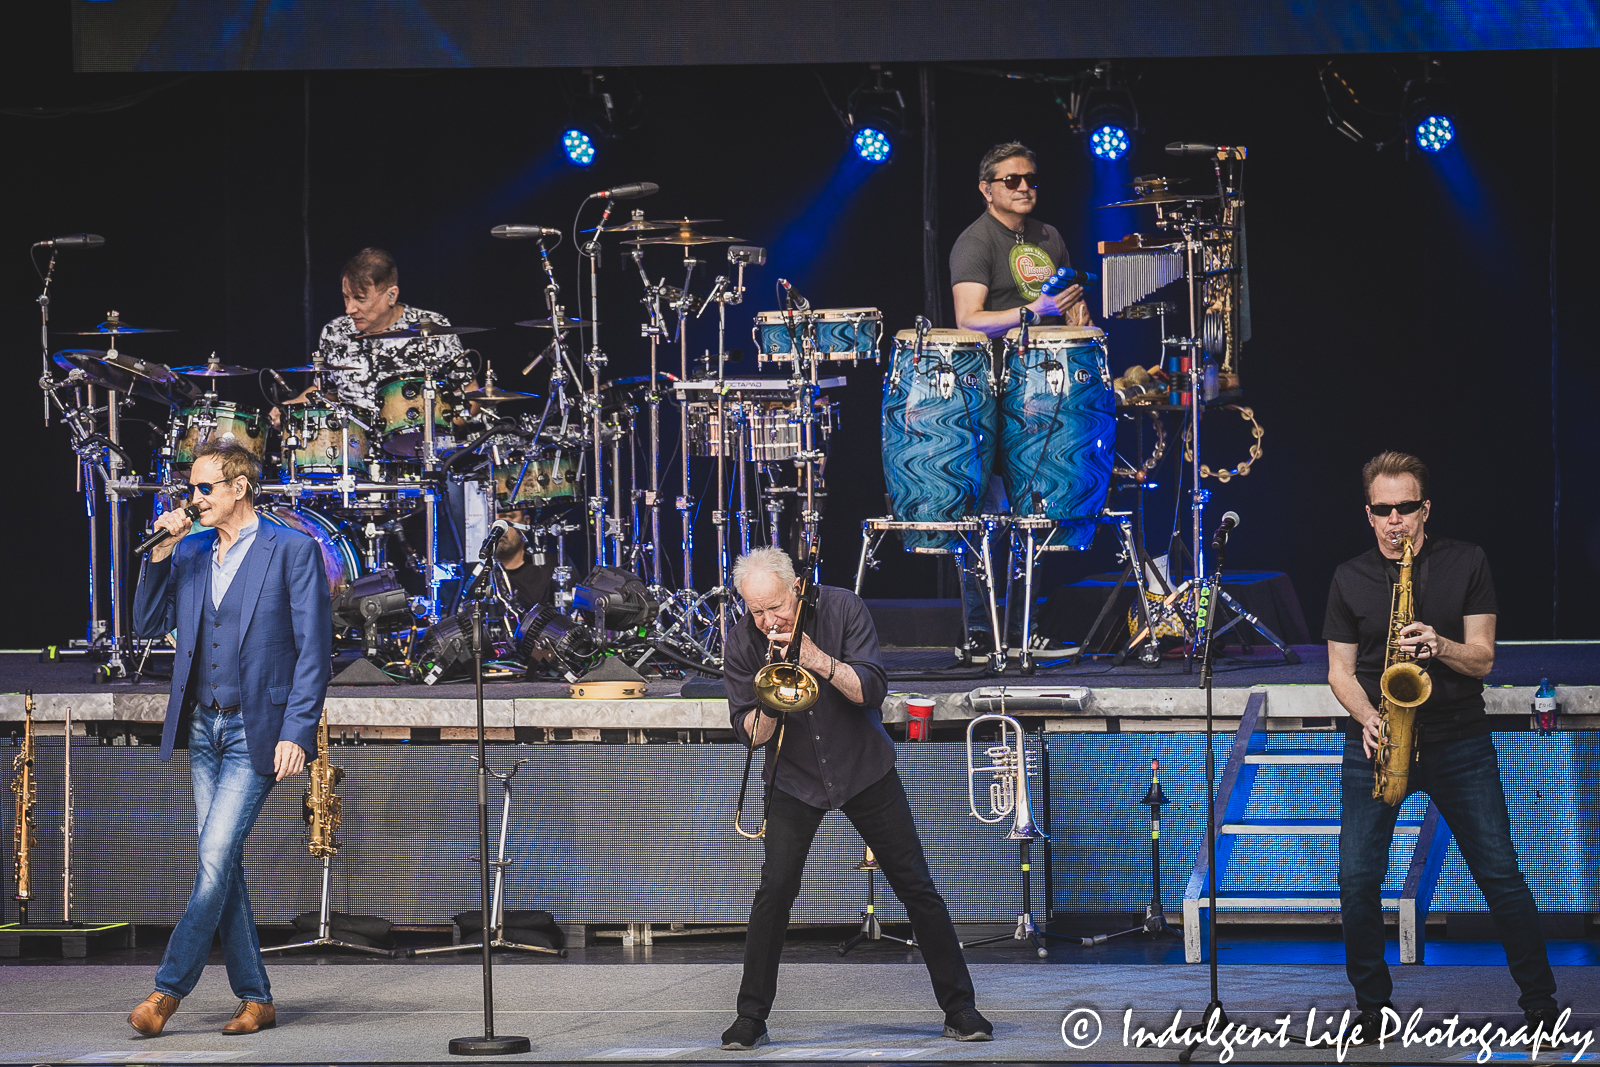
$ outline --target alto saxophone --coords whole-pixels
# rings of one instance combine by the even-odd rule
[[[315,857],[330,857],[336,853],[340,845],[334,835],[340,824],[342,813],[342,798],[334,791],[344,776],[343,768],[331,767],[329,757],[329,729],[327,712],[325,707],[318,729],[317,756],[308,769],[310,782],[303,799],[303,815],[309,829],[308,850]]]
[[[1400,647],[1399,634],[1414,620],[1414,601],[1412,572],[1414,559],[1411,538],[1403,538],[1398,581],[1392,592],[1384,670],[1380,678],[1381,691],[1379,741],[1374,757],[1374,788],[1372,796],[1396,807],[1407,795],[1410,766],[1415,758],[1415,709],[1428,700],[1432,690],[1432,679],[1413,654]]]
[[[31,899],[32,854],[37,845],[34,811],[37,799],[37,788],[34,773],[35,758],[34,699],[30,689],[25,695],[25,721],[21,748],[13,762],[14,776],[10,786],[15,795],[14,844],[15,898],[19,903],[19,924],[26,924],[28,904]]]

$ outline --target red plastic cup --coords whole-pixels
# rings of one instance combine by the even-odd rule
[[[922,697],[912,697],[907,700],[906,706],[908,718],[907,735],[909,741],[931,741],[931,723],[934,707],[934,699]]]

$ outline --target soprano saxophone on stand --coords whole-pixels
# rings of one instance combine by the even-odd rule
[[[1372,796],[1390,805],[1399,805],[1407,796],[1410,767],[1415,758],[1415,709],[1430,699],[1433,680],[1413,654],[1401,648],[1398,634],[1414,620],[1413,568],[1414,558],[1411,538],[1402,539],[1402,552],[1398,580],[1392,592],[1384,670],[1380,678],[1381,704],[1378,748],[1374,755],[1374,788]]]
[[[32,856],[37,844],[34,810],[37,800],[37,785],[34,775],[35,753],[35,736],[33,714],[36,705],[30,689],[25,695],[25,719],[21,747],[13,762],[14,776],[10,788],[16,796],[14,826],[14,846],[15,896],[19,906],[19,926],[28,923],[27,909],[32,896]]]

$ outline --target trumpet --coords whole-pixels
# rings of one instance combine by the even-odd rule
[[[973,817],[986,824],[997,824],[1010,817],[1013,823],[1006,839],[1024,841],[1047,838],[1047,834],[1039,828],[1032,815],[1028,773],[1035,756],[1026,748],[1026,736],[1019,721],[1009,715],[992,713],[975,717],[969,724],[967,732],[967,760],[970,810]],[[983,750],[989,762],[983,766],[977,764],[974,734],[978,725],[995,720],[1001,724],[1000,739]],[[990,774],[988,814],[981,812],[977,798],[977,777]]]

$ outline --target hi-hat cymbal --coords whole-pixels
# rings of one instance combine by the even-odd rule
[[[465,393],[462,398],[464,401],[482,404],[496,404],[524,400],[537,399],[540,394],[503,390],[491,381],[483,388]]]
[[[81,371],[88,381],[104,388],[142,397],[162,403],[197,397],[200,390],[164,364],[149,362],[119,352],[111,359],[105,351],[88,349],[66,349],[53,354],[53,362],[68,372]]]
[[[647,232],[669,230],[675,228],[670,224],[657,223],[639,219],[635,219],[626,223],[602,228],[597,227],[583,230],[579,232],[586,233]]]
[[[1217,198],[1217,194],[1206,194],[1184,193],[1165,190],[1147,193],[1132,199],[1097,206],[1102,209],[1140,206],[1184,202],[1195,202]]]
[[[557,329],[564,332],[576,329],[581,329],[601,323],[574,318],[567,318]],[[517,321],[515,325],[531,328],[552,328],[552,321],[548,318]]]
[[[621,242],[629,246],[670,245],[688,247],[716,243],[729,243],[743,241],[738,237],[704,235],[692,230],[680,230],[671,236],[655,238],[642,238]]]
[[[465,326],[449,326],[425,321],[410,327],[400,327],[380,332],[357,334],[357,339],[405,339],[422,337],[463,335],[484,332],[493,328],[485,328]]]

